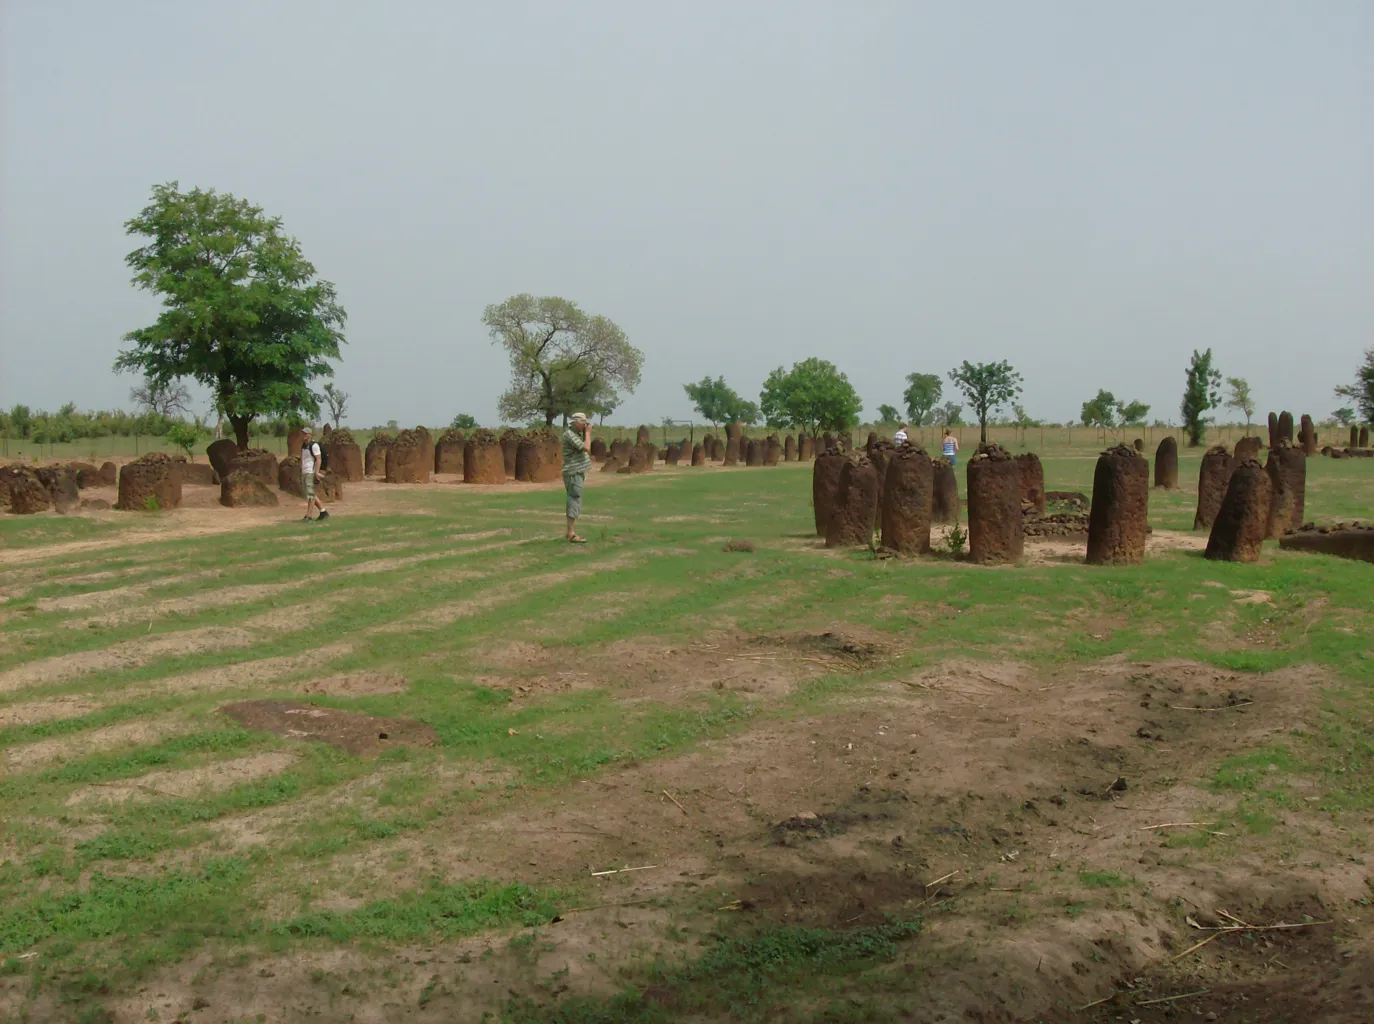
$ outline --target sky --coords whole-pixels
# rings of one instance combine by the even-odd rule
[[[1099,387],[1152,405],[1151,416],[1175,421],[1191,350],[1210,347],[1222,372],[1248,378],[1259,407],[1327,415],[1374,338],[1374,5],[1365,0],[1167,0],[1141,5],[1082,0],[562,2],[461,3],[358,0],[240,0],[232,4],[143,0],[0,0],[0,405],[127,407],[133,379],[110,371],[124,333],[156,318],[157,299],[132,289],[123,257],[137,245],[122,229],[162,181],[233,192],[280,216],[349,312],[337,384],[352,395],[350,423],[445,424],[462,411],[494,425],[510,365],[481,325],[483,307],[519,292],[562,296],[617,322],[646,357],[641,385],[612,419],[625,424],[694,416],[681,384],[712,374],[753,398],[770,370],[815,355],[832,360],[856,386],[868,414],[900,400],[906,373],[944,373],[962,361],[1008,360],[1023,373],[1026,411],[1054,422],[1072,418]]]

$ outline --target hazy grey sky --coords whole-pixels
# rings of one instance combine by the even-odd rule
[[[836,361],[872,411],[899,400],[906,372],[945,371],[962,359],[1009,359],[1023,371],[1031,414],[1064,420],[1101,386],[1175,420],[1190,349],[1211,346],[1224,373],[1248,376],[1261,406],[1327,414],[1374,336],[1374,4],[1368,0],[1043,2],[511,2],[0,0],[0,405],[125,405],[132,380],[109,372],[124,332],[152,320],[156,302],[129,287],[123,226],[161,181],[229,190],[279,214],[323,275],[336,283],[350,317],[338,382],[355,396],[352,422],[444,423],[461,410],[490,422],[509,372],[479,321],[483,307],[519,291],[562,295],[617,321],[646,356],[643,385],[614,418],[625,423],[691,414],[680,384],[712,373],[753,397],[769,369],[816,354]]]

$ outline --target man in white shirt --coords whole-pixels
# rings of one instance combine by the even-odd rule
[[[329,514],[316,497],[316,487],[317,471],[322,461],[322,451],[320,445],[313,439],[311,427],[305,425],[303,429],[304,437],[300,454],[302,489],[306,499],[306,513],[302,521],[310,521],[312,507],[318,510],[318,520],[322,521],[328,518]]]
[[[894,436],[894,444],[898,447],[905,446],[908,442],[907,424],[902,423]]]

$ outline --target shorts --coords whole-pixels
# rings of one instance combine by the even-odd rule
[[[315,498],[316,478],[313,472],[307,473],[303,471],[301,477],[303,494],[306,499],[311,500]]]
[[[957,455],[949,454],[944,456],[944,457],[949,463],[951,467],[957,466]]]
[[[571,474],[565,474],[563,478],[567,495],[566,508],[566,516],[570,519],[579,519],[581,508],[581,502],[585,477],[584,473],[579,472]]]

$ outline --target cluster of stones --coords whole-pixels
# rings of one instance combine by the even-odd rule
[[[1318,526],[1310,522],[1284,534],[1279,541],[1281,549],[1321,553],[1374,563],[1374,526],[1358,522]]]
[[[12,514],[23,515],[52,510],[65,514],[78,506],[90,508],[110,508],[109,503],[101,499],[81,500],[79,491],[87,488],[116,486],[119,471],[113,462],[105,462],[100,468],[82,461],[40,467],[16,464],[0,467],[0,509]]]
[[[1022,525],[1024,535],[1028,537],[1047,537],[1086,538],[1090,519],[1089,512],[1054,512],[1046,515],[1024,515]]]

